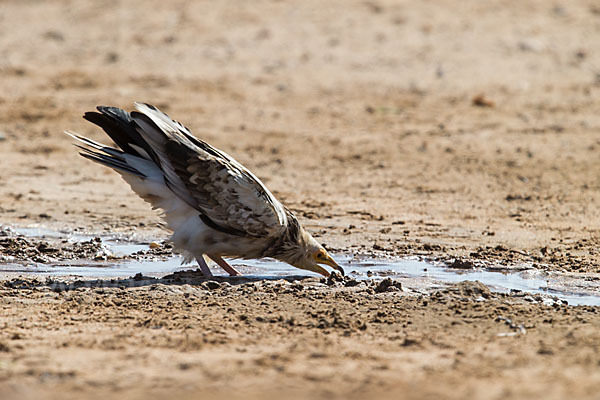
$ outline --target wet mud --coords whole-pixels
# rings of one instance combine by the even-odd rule
[[[4,241],[0,241],[0,255],[4,261],[0,266],[0,271],[6,276],[20,273],[32,276],[69,276],[75,278],[131,278],[123,280],[111,281],[113,285],[129,285],[131,280],[154,279],[158,283],[186,282],[199,284],[207,281],[195,264],[185,264],[168,241],[143,243],[124,236],[114,237],[95,236],[91,238],[86,235],[32,228],[6,228],[2,229]],[[491,290],[526,297],[529,301],[550,304],[557,302],[574,305],[600,305],[600,289],[596,283],[600,277],[592,274],[582,275],[547,272],[537,269],[528,264],[511,265],[466,261],[458,259],[448,262],[427,258],[398,259],[390,258],[385,259],[369,258],[363,255],[336,254],[336,259],[348,272],[347,277],[334,273],[328,278],[321,278],[321,282],[330,286],[367,287],[369,292],[402,291],[402,280],[405,288],[413,288],[419,293],[428,292],[440,285],[465,281],[475,281],[489,285]],[[228,277],[217,265],[212,266],[217,278],[229,283],[240,284],[248,280],[301,278],[307,273],[272,259],[258,260],[234,260],[230,261],[243,273],[241,277]],[[60,290],[68,290],[81,286],[84,281],[71,285],[62,285]]]

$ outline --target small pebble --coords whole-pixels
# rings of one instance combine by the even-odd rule
[[[221,286],[218,282],[214,281],[207,281],[201,286],[204,286],[210,290],[212,290],[219,289]]]

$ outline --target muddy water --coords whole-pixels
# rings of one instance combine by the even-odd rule
[[[404,287],[411,288],[418,291],[430,289],[448,283],[455,283],[463,281],[479,281],[498,292],[522,292],[526,295],[541,295],[566,301],[571,305],[600,305],[600,291],[598,287],[600,276],[553,273],[549,273],[523,265],[512,268],[489,266],[482,268],[461,269],[451,268],[443,264],[413,259],[373,259],[345,254],[338,254],[334,257],[344,268],[349,276],[358,280],[365,279],[382,279],[388,277],[401,280]],[[182,265],[182,257],[177,255],[145,258],[134,257],[134,253],[149,249],[149,242],[133,236],[102,237],[103,248],[121,260],[97,261],[83,259],[49,263],[16,262],[0,264],[0,274],[21,274],[49,276],[68,276],[92,278],[127,278],[139,273],[144,275],[158,278],[170,273],[197,268],[195,264]],[[273,279],[291,275],[298,276],[305,272],[271,259],[261,260],[233,260],[232,264],[246,277]],[[47,240],[56,240],[83,241],[90,240],[93,236],[69,232],[59,232],[36,228],[12,229],[16,234],[31,238]],[[215,275],[224,275],[224,271],[217,267],[214,270]]]

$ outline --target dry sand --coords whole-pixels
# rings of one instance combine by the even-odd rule
[[[99,233],[135,232],[164,238],[157,215],[112,172],[79,158],[62,130],[71,129],[106,143],[104,134],[80,117],[99,104],[130,108],[134,100],[154,103],[185,124],[198,136],[229,153],[255,172],[327,247],[338,252],[488,261],[503,264],[533,263],[541,269],[591,274],[599,272],[600,120],[600,8],[593,1],[420,1],[126,1],[6,1],[0,4],[0,223],[76,229]],[[0,286],[0,393],[1,398],[146,398],[251,396],[346,398],[388,397],[392,398],[505,399],[596,399],[600,390],[600,309],[528,302],[521,297],[492,294],[478,284],[456,285],[419,296],[319,284],[316,277],[284,285],[281,281],[210,287],[200,284],[149,284],[134,288],[84,288],[56,293],[44,281],[4,279]]]

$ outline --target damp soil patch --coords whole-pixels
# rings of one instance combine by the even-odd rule
[[[21,275],[52,279],[68,277],[72,280],[104,282],[103,285],[122,285],[133,286],[151,283],[177,283],[204,284],[209,281],[228,284],[238,284],[268,280],[285,280],[290,282],[308,279],[324,287],[354,288],[371,293],[427,294],[451,284],[468,281],[481,283],[494,292],[506,293],[533,303],[545,303],[550,305],[557,302],[573,305],[600,305],[600,275],[550,272],[538,269],[526,264],[511,266],[461,260],[438,262],[419,257],[399,259],[376,259],[358,254],[334,254],[335,258],[345,269],[347,277],[334,275],[326,279],[272,259],[252,260],[231,260],[232,264],[243,273],[242,277],[229,277],[216,266],[213,271],[216,276],[209,279],[202,276],[195,264],[182,264],[182,257],[174,252],[167,241],[153,241],[133,235],[125,236],[90,235],[66,231],[52,231],[41,228],[2,228],[0,230],[0,274],[5,279]]]

